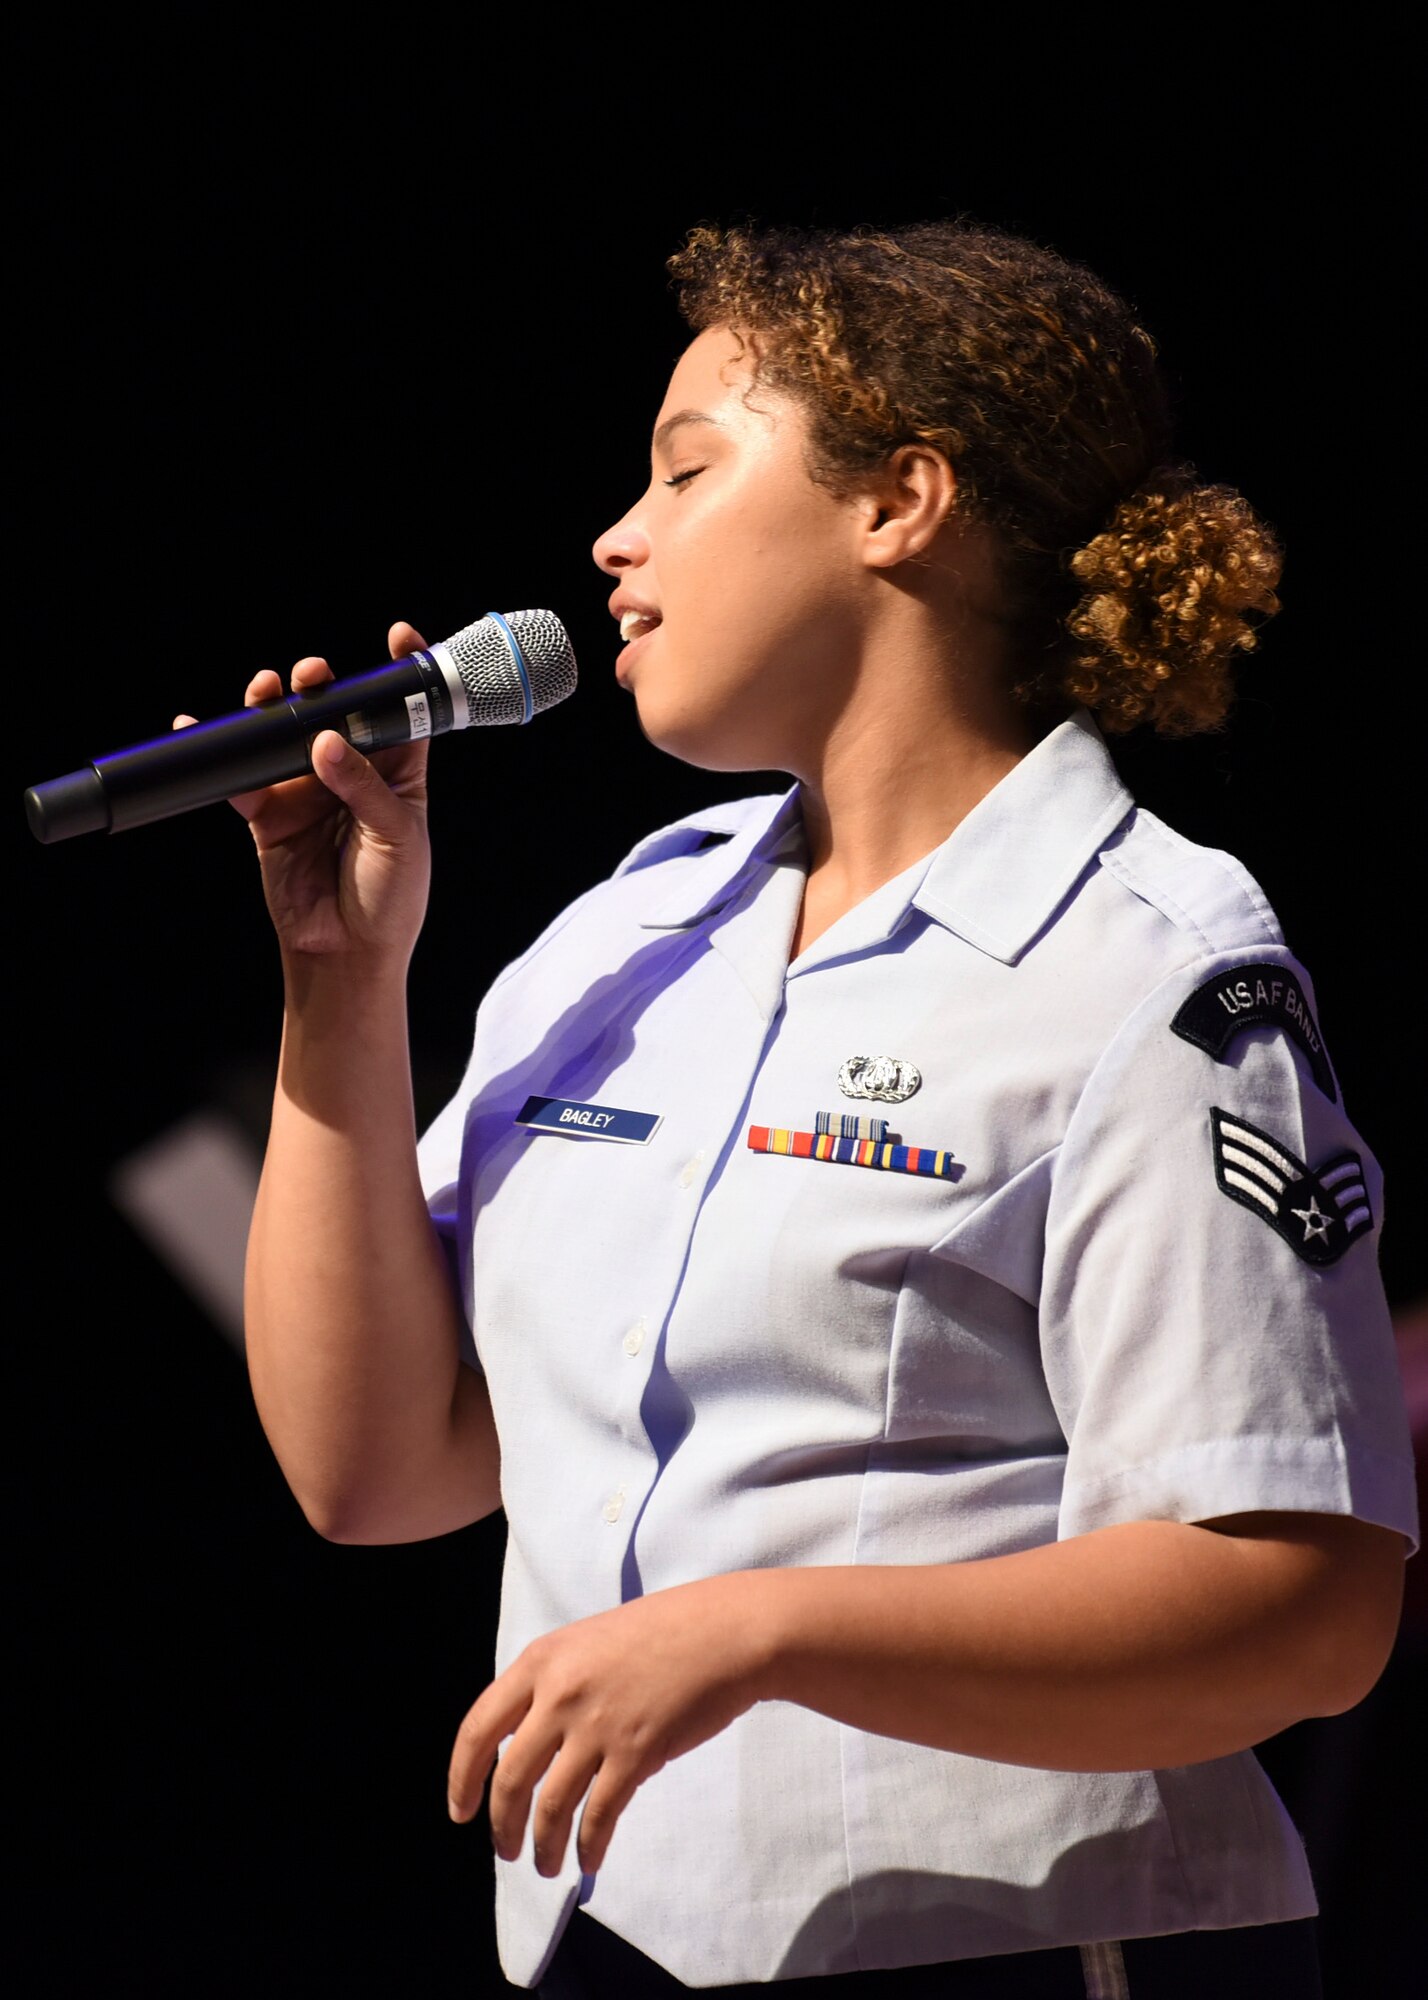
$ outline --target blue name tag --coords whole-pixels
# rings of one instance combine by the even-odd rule
[[[597,1104],[533,1095],[525,1101],[514,1123],[540,1131],[640,1145],[647,1143],[662,1121],[662,1114],[650,1114]]]

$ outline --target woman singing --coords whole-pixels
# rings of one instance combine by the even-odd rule
[[[427,891],[424,744],[366,759],[331,732],[314,745],[315,776],[244,798],[287,973],[281,1074],[250,1252],[248,1357],[262,1422],[308,1520],[332,1540],[391,1543],[444,1534],[504,1507],[509,1528],[496,1678],[475,1696],[450,1761],[451,1814],[467,1821],[489,1791],[503,1966],[551,2000],[779,1985],[821,1997],[1313,1995],[1315,1899],[1299,1840],[1248,1746],[1297,1721],[1358,1703],[1386,1661],[1416,1522],[1405,1424],[1375,1254],[1380,1176],[1345,1115],[1307,980],[1247,871],[1137,809],[1106,754],[1103,731],[1214,729],[1229,706],[1229,664],[1276,605],[1277,548],[1243,499],[1174,461],[1152,341],[1094,275],[1016,237],[935,223],[878,235],[699,229],[672,263],[693,335],[655,417],[649,488],[594,547],[624,642],[615,670],[652,742],[701,769],[788,772],[791,790],[716,807],[652,834],[503,971],[481,1003],[466,1080],[419,1146],[411,1113],[403,986]],[[312,657],[292,669],[297,688],[329,676]]]

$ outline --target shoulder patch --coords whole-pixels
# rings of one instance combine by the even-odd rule
[[[1312,1170],[1271,1135],[1218,1107],[1210,1108],[1215,1176],[1221,1192],[1268,1223],[1304,1261],[1319,1267],[1335,1263],[1358,1237],[1372,1230],[1373,1221],[1359,1155],[1348,1150],[1335,1154]]]
[[[1228,968],[1202,983],[1180,1007],[1170,1023],[1173,1032],[1222,1063],[1237,1035],[1254,1027],[1273,1026],[1283,1030],[1304,1052],[1318,1087],[1333,1101],[1337,1101],[1337,1089],[1318,1028],[1301,987],[1282,964],[1255,962]]]

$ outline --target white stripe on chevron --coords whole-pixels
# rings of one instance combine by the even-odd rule
[[[1288,1179],[1294,1179],[1300,1177],[1297,1164],[1263,1139],[1226,1119],[1221,1118],[1220,1125],[1222,1136],[1248,1148],[1265,1159]]]
[[[1277,1193],[1283,1193],[1287,1181],[1253,1155],[1236,1146],[1225,1144],[1221,1148],[1223,1158],[1244,1168]]]
[[[1226,1169],[1224,1177],[1227,1183],[1237,1187],[1257,1201],[1273,1215],[1277,1215],[1279,1211],[1279,1204],[1259,1183],[1250,1180],[1231,1169]]]

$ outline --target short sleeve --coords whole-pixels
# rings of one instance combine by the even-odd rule
[[[1416,1547],[1417,1517],[1409,1433],[1376,1251],[1383,1195],[1378,1165],[1346,1118],[1326,1066],[1280,1025],[1252,1026],[1227,1038],[1217,1054],[1182,1031],[1200,996],[1235,966],[1233,953],[1202,959],[1156,989],[1121,1027],[1088,1080],[1058,1153],[1047,1218],[1040,1329],[1046,1377],[1069,1445],[1060,1528],[1063,1537],[1135,1518],[1193,1521],[1260,1509],[1349,1514],[1398,1530]],[[1285,979],[1309,995],[1303,971],[1281,951]]]

